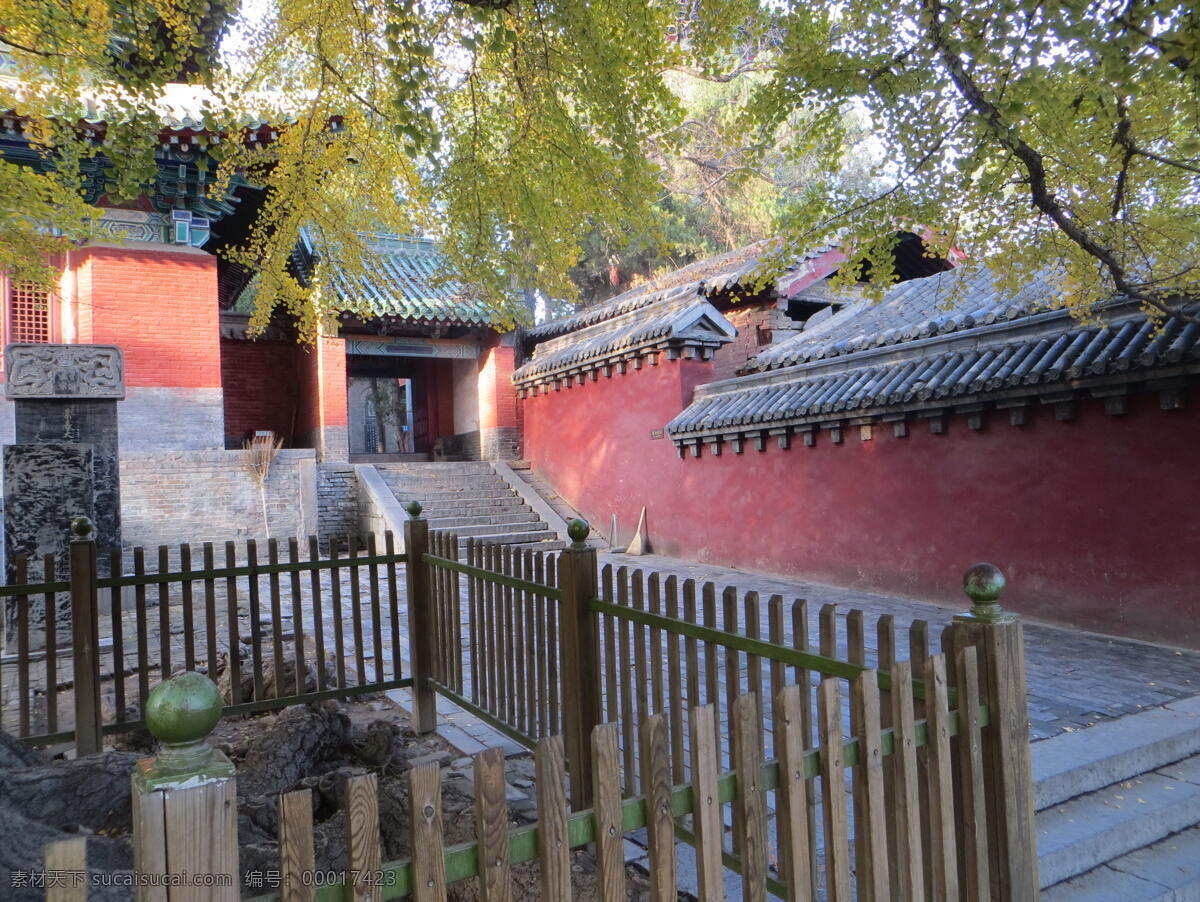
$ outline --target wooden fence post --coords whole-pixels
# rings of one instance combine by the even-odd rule
[[[81,516],[71,520],[70,559],[70,593],[71,603],[76,756],[81,756],[101,752],[103,745],[101,725],[97,569],[95,526],[89,518]],[[53,693],[54,687],[47,687]]]
[[[429,683],[434,657],[433,611],[430,589],[429,566],[421,559],[428,549],[428,522],[421,518],[422,507],[415,499],[406,508],[410,518],[404,525],[410,661],[413,703],[412,714],[412,727],[419,735],[433,731],[436,725],[436,697]]]
[[[589,603],[598,596],[596,550],[585,545],[590,528],[586,521],[578,518],[569,523],[568,532],[573,544],[561,553],[559,561],[559,584],[561,592],[560,617],[562,669],[562,702],[564,742],[570,774],[570,802],[575,811],[590,807],[592,800],[592,776],[593,768],[591,738],[593,728],[602,722],[600,650],[596,615]]]
[[[157,685],[147,698],[145,712],[146,725],[160,743],[157,757],[139,760],[132,776],[134,866],[137,873],[156,876],[138,886],[135,899],[142,902],[238,902],[240,891],[235,769],[225,755],[207,745],[207,737],[222,715],[221,697],[215,684],[202,674],[187,671]]]
[[[997,602],[1005,586],[1004,576],[996,566],[982,562],[965,571],[964,590],[973,603],[972,611],[956,616],[952,625],[954,648],[976,647],[979,661],[981,694],[989,709],[989,725],[982,733],[984,777],[988,825],[991,897],[998,902],[1020,902],[1038,897],[1039,887],[1033,785],[1028,720],[1026,670],[1022,623],[1016,615],[1003,610]]]

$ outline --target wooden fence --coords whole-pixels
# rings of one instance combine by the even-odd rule
[[[55,557],[14,560],[16,581],[0,590],[10,615],[3,669],[5,729],[36,745],[73,741],[81,755],[101,749],[102,735],[145,728],[141,713],[152,684],[178,670],[201,671],[228,686],[225,713],[236,714],[411,685],[402,668],[405,611],[400,604],[400,565],[406,556],[396,552],[393,535],[331,541],[328,555],[321,554],[317,537],[309,537],[303,550],[299,539],[269,540],[261,552],[257,542],[170,546],[113,553],[107,576],[99,576],[91,522],[79,517],[70,546],[68,579],[55,579]]]
[[[537,823],[509,829],[503,754],[498,748],[480,752],[474,759],[475,841],[448,847],[444,838],[439,764],[423,764],[409,772],[411,860],[382,862],[376,775],[352,776],[343,797],[349,869],[333,873],[316,867],[311,789],[281,794],[278,807],[279,868],[276,874],[279,890],[256,901],[373,900],[410,897],[420,902],[445,901],[449,885],[475,879],[481,900],[511,899],[512,867],[537,860],[543,899],[563,902],[573,897],[571,851],[592,845],[596,853],[595,898],[607,902],[626,900],[625,839],[644,829],[652,900],[675,900],[678,883],[675,848],[677,833],[688,833],[696,849],[695,883],[701,902],[724,899],[724,868],[733,866],[741,876],[744,900],[765,900],[768,893],[790,900],[985,900],[992,896],[985,827],[960,837],[952,796],[956,768],[963,802],[984,825],[984,735],[976,650],[968,646],[958,657],[960,712],[949,710],[945,656],[928,658],[930,719],[923,726],[914,720],[911,705],[895,704],[896,726],[883,727],[876,671],[865,671],[851,684],[853,707],[860,712],[861,731],[852,737],[843,730],[839,679],[824,679],[817,688],[818,742],[808,750],[801,688],[788,685],[770,702],[780,713],[778,756],[768,760],[759,739],[758,697],[751,692],[734,698],[732,743],[738,768],[721,772],[722,752],[713,705],[690,709],[690,779],[673,783],[667,716],[652,714],[639,727],[644,791],[624,800],[618,724],[596,725],[588,740],[594,764],[591,808],[570,813],[566,794],[567,764],[561,736],[548,737],[536,743]],[[893,761],[909,787],[915,786],[919,751],[928,756],[937,802],[929,811],[931,845],[922,850],[916,793],[902,794],[895,812],[887,810],[884,765]],[[83,843],[72,841],[47,849],[47,872],[62,874],[61,902],[86,900],[86,884],[74,886],[75,875],[86,872]],[[924,856],[931,862],[932,882],[926,884],[919,864]],[[894,843],[902,852],[898,868],[891,865],[887,850]],[[824,814],[815,828],[808,819],[814,801]],[[907,687],[906,667],[897,672],[897,692]],[[723,850],[724,835],[732,836],[735,856]],[[202,788],[172,790],[177,795]]]
[[[535,749],[539,822],[509,830],[501,753],[493,749],[475,758],[476,842],[445,849],[437,765],[415,768],[410,776],[414,860],[382,864],[374,777],[356,778],[346,795],[349,869],[316,886],[310,799],[289,793],[280,800],[282,899],[444,899],[447,884],[475,878],[483,901],[510,899],[512,866],[539,858],[544,899],[571,899],[569,850],[593,844],[598,858],[598,899],[624,899],[623,839],[645,827],[654,900],[673,898],[676,838],[693,844],[701,900],[722,899],[724,867],[741,874],[744,900],[764,900],[769,893],[791,900],[991,900],[1023,902],[1038,895],[1021,623],[997,605],[1004,579],[985,564],[969,570],[965,587],[974,607],[938,633],[942,652],[931,653],[929,628],[917,623],[900,644],[893,621],[884,615],[869,631],[865,613],[824,606],[817,614],[818,648],[810,650],[808,605],[772,596],[763,604],[758,596],[626,569],[598,568],[595,552],[585,547],[586,524],[572,523],[573,546],[554,556],[526,554],[430,532],[416,504],[405,528],[405,555],[379,555],[395,587],[395,563],[405,560],[411,680],[415,729],[426,732],[436,725],[434,701],[442,693]],[[378,618],[357,622],[350,614],[356,640],[385,629]],[[77,845],[47,852],[58,865],[80,854]],[[221,579],[218,571],[187,571],[187,582]],[[253,577],[294,571],[258,568]],[[287,705],[313,695],[268,700]],[[26,586],[25,598],[46,588]]]
[[[882,741],[897,754],[881,754],[877,772],[843,759],[853,799],[857,898],[872,899],[868,866],[872,855],[886,858],[891,879],[932,888],[946,885],[945,861],[954,860],[957,886],[969,886],[981,868],[992,886],[981,898],[1022,900],[1036,897],[1037,878],[1021,623],[996,604],[1004,579],[993,567],[971,568],[966,587],[974,609],[934,632],[921,620],[899,635],[892,616],[881,615],[871,624],[863,610],[840,611],[830,604],[813,613],[805,601],[770,597],[622,567],[598,569],[595,551],[585,548],[586,524],[570,550],[547,556],[427,531],[418,509],[406,528],[406,546],[426,596],[412,598],[414,665],[417,704],[432,710],[434,693],[449,697],[530,748],[541,738],[561,731],[570,772],[570,802],[577,811],[593,805],[595,758],[590,739],[596,726],[608,722],[615,733],[622,793],[633,799],[649,790],[637,724],[662,715],[671,780],[678,785],[695,778],[693,712],[710,710],[718,736],[737,737],[737,698],[748,693],[769,703],[751,708],[755,743],[777,761],[784,753],[782,690],[794,685],[799,696],[797,741],[807,753],[821,749],[822,730],[834,729],[870,745],[870,721],[878,712]],[[941,754],[925,741],[929,731],[953,731],[962,716],[977,721],[980,768],[964,767],[959,739],[953,753]],[[969,677],[984,695],[977,711],[963,709],[961,669],[935,671],[934,643],[955,662],[966,648],[975,648],[983,669]],[[832,809],[810,794],[805,815],[806,834],[814,838]],[[741,867],[736,829],[718,834],[728,866]],[[737,772],[738,740],[721,744],[714,766]],[[820,856],[813,844],[808,873],[824,875],[823,891],[841,899]],[[955,815],[951,857],[938,819],[948,810]],[[810,616],[816,615],[817,648],[809,648]],[[872,831],[874,816],[885,818],[887,828]],[[677,824],[676,833],[700,842],[687,828]],[[856,688],[871,681],[878,698]],[[946,711],[934,710],[941,692]],[[955,898],[939,890],[930,898]]]

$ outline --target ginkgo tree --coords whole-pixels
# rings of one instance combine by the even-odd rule
[[[263,188],[263,204],[242,240],[221,253],[258,273],[256,326],[281,304],[310,327],[322,313],[320,288],[298,283],[287,259],[303,229],[350,274],[370,261],[359,235],[379,230],[435,234],[471,288],[507,305],[517,284],[569,297],[569,271],[596,222],[613,233],[643,230],[663,192],[662,161],[677,149],[685,112],[671,80],[685,76],[717,82],[754,77],[726,118],[743,135],[738,164],[753,170],[753,152],[778,153],[779,126],[804,118],[787,151],[830,177],[808,179],[778,198],[779,264],[800,248],[837,239],[852,256],[841,277],[891,280],[891,244],[900,229],[923,228],[934,253],[956,245],[1013,281],[1051,266],[1065,273],[1063,302],[1078,304],[1120,293],[1160,315],[1200,299],[1200,13],[1188,2],[1045,2],[949,3],[942,0],[851,0],[823,5],[740,0],[242,0],[0,0],[0,45],[11,62],[0,84],[0,107],[22,119],[45,164],[0,163],[0,265],[34,278],[55,242],[87,239],[92,213],[80,199],[80,163],[102,159],[107,198],[118,204],[145,191],[172,82],[191,84],[209,132],[234,137],[249,123],[273,122],[274,141],[214,143],[214,192],[238,179]],[[100,142],[79,124],[101,120],[106,128]],[[869,174],[839,178],[850,158]],[[847,123],[867,123],[868,137],[852,134]]]

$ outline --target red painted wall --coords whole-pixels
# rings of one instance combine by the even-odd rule
[[[283,438],[288,447],[297,447],[298,436],[302,445],[313,414],[301,410],[302,405],[312,404],[312,398],[302,391],[302,381],[311,384],[302,374],[310,365],[303,348],[294,342],[249,341],[225,339],[220,342],[223,387],[225,432],[228,446],[239,447],[247,436],[257,430],[271,430]]]
[[[860,441],[858,429],[847,429],[845,443],[834,446],[823,432],[812,449],[797,441],[785,452],[772,440],[762,453],[749,444],[740,456],[727,443],[721,456],[679,459],[671,440],[649,438],[688,402],[693,386],[710,379],[711,363],[663,360],[659,365],[524,400],[525,457],[590,520],[605,527],[615,511],[626,540],[644,503],[648,508],[649,537],[657,553],[966,605],[960,575],[971,564],[984,559],[999,565],[1009,577],[1005,605],[1029,615],[1094,630],[1200,647],[1200,558],[1199,471],[1194,453],[1200,445],[1200,405],[1194,396],[1185,410],[1163,412],[1153,394],[1135,396],[1125,417],[1108,417],[1099,402],[1082,403],[1074,422],[1057,422],[1050,407],[1036,410],[1029,425],[1013,428],[1003,414],[993,414],[983,432],[970,430],[963,417],[950,417],[945,435],[931,435],[923,420],[912,423],[909,438],[895,438],[890,427],[875,428],[873,441]]]
[[[71,265],[76,271],[75,314],[79,343],[118,344],[124,349],[127,385],[152,387],[215,388],[221,387],[216,258],[199,251],[104,247],[90,247],[71,253]]]

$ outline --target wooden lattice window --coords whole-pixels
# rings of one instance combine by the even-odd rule
[[[14,281],[9,283],[7,314],[7,330],[6,341],[10,343],[46,343],[51,341],[50,328],[50,297],[45,288],[34,283],[23,281]]]

